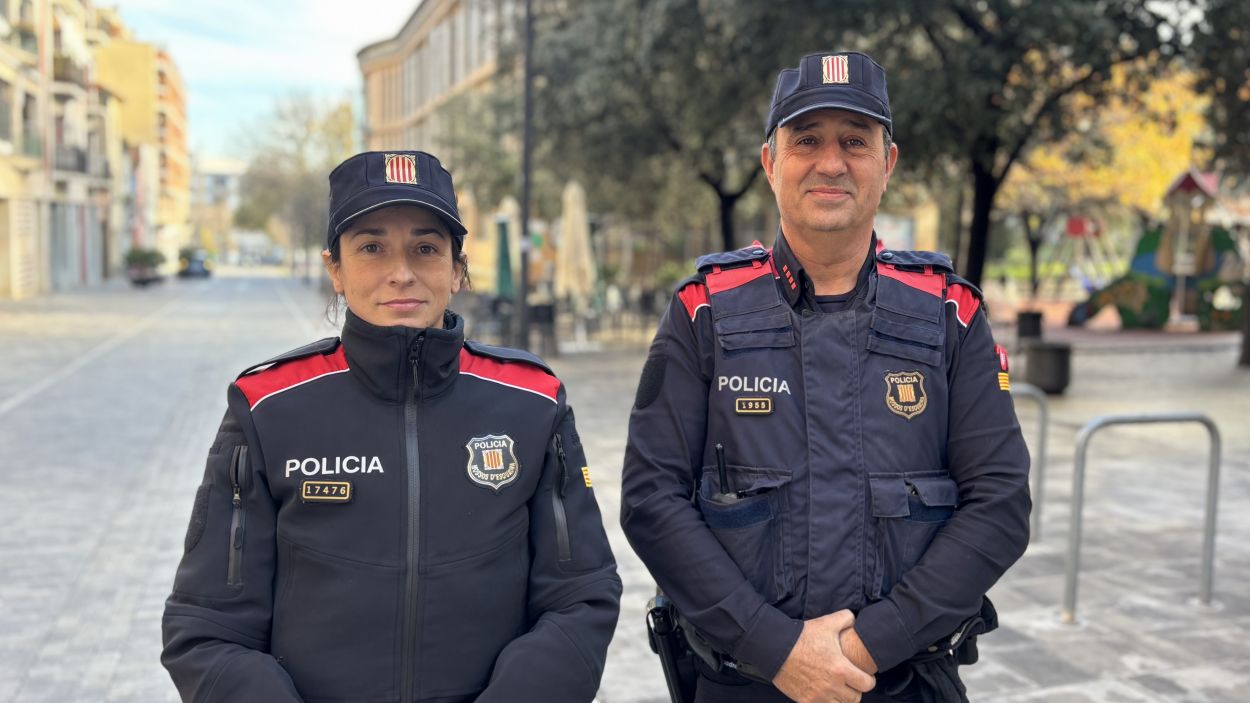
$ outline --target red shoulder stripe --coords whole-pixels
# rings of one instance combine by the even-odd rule
[[[946,303],[953,303],[956,307],[956,315],[961,325],[967,327],[971,322],[981,303],[980,298],[969,288],[959,283],[952,283],[948,288],[946,294]]]
[[[678,291],[677,296],[681,301],[691,319],[694,320],[699,309],[709,306],[709,301],[708,290],[706,286],[697,282],[691,282]]]
[[[766,266],[758,260],[753,261],[751,265],[721,270],[714,270],[705,276],[708,289],[712,295],[741,286],[763,276],[773,274],[771,265]]]
[[[267,398],[297,386],[329,375],[346,372],[348,367],[343,346],[341,344],[332,354],[319,354],[278,364],[261,371],[239,378],[235,383],[243,392],[253,410]]]
[[[944,285],[944,276],[932,274],[931,267],[926,266],[924,272],[919,272],[899,270],[894,265],[878,263],[877,269],[879,274],[901,282],[907,285],[937,297],[941,298]]]
[[[474,355],[467,349],[462,348],[460,355],[460,373],[541,396],[557,403],[560,381],[543,369],[521,361],[507,362],[487,357]]]

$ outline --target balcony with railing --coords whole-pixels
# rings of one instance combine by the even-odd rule
[[[36,158],[41,157],[43,153],[42,144],[42,139],[37,128],[33,125],[26,125],[23,130],[20,153],[26,156]]]
[[[87,152],[84,148],[62,145],[58,145],[55,150],[54,159],[55,170],[83,173],[87,173]]]
[[[13,122],[12,117],[13,111],[13,107],[7,98],[0,98],[0,141],[11,142],[13,139]],[[4,86],[2,92],[8,94],[8,87]]]
[[[8,43],[28,53],[37,55],[38,51],[38,40],[36,31],[32,22],[18,22],[12,25],[11,30],[7,38]]]
[[[90,151],[87,155],[87,170],[88,174],[94,177],[108,179],[111,175],[111,171],[108,159],[104,153],[95,151]]]
[[[76,85],[80,87],[85,87],[86,83],[86,72],[84,68],[65,55],[58,54],[54,56],[53,63],[53,76],[55,81],[62,83],[68,83]]]

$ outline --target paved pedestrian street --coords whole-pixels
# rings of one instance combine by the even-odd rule
[[[206,452],[225,407],[225,387],[238,371],[274,354],[334,332],[322,319],[326,302],[316,288],[288,278],[227,271],[209,281],[175,281],[139,291],[117,285],[19,302],[0,302],[0,565],[0,701],[175,701],[175,690],[159,663],[160,623]],[[1003,626],[981,642],[982,663],[964,670],[973,702],[1246,703],[1250,696],[1250,373],[1234,370],[1236,335],[1202,336],[1202,344],[1178,343],[1175,336],[1136,337],[1074,333],[1073,386],[1052,399],[1041,538],[992,593]],[[620,469],[629,409],[645,349],[630,347],[567,354],[552,361],[570,391],[606,525],[625,585],[621,616],[599,696],[601,703],[656,703],[667,700],[657,661],[645,645],[643,606],[655,587],[618,528]],[[1205,412],[1219,425],[1223,446],[1213,607],[1197,606],[1207,442],[1201,427],[1161,425],[1103,430],[1090,443],[1077,625],[1060,624],[1075,438],[1082,424],[1101,413],[1181,411]],[[1036,408],[1021,399],[1018,412],[1031,448],[1038,449]]]

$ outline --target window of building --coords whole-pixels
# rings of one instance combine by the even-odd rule
[[[12,118],[14,110],[13,95],[13,87],[7,82],[0,79],[0,140],[7,141],[11,141],[13,137],[12,124]]]
[[[405,106],[405,116],[411,115],[417,109],[417,92],[419,84],[418,77],[418,69],[415,52],[410,52],[405,59],[405,93],[406,97]]]
[[[449,80],[449,85],[453,86],[459,83],[465,75],[462,58],[463,42],[462,32],[463,22],[463,10],[452,15],[447,22],[448,26],[449,62],[451,73]]]

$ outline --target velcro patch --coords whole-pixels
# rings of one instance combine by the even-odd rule
[[[353,497],[352,484],[348,481],[329,481],[307,480],[302,482],[301,491],[301,498],[304,503],[350,503]]]

